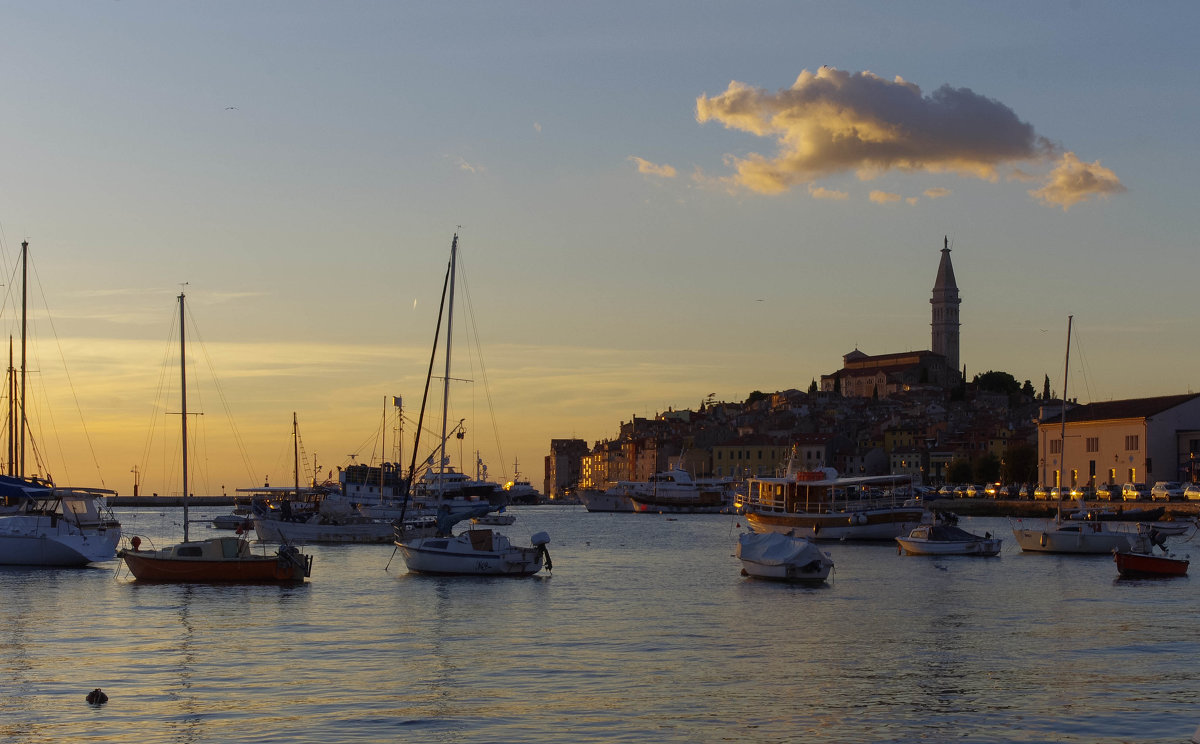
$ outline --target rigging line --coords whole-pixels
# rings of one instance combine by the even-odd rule
[[[207,346],[201,335],[189,307],[188,314],[195,341],[201,347],[202,355],[213,381],[213,385],[224,410],[242,461],[252,482],[256,471],[249,458],[249,454],[244,439],[236,426],[229,403],[219,379],[216,375],[212,360],[207,351]]]
[[[1091,373],[1084,354],[1082,344],[1082,337],[1079,332],[1079,324],[1076,323],[1074,329],[1074,339],[1078,364],[1082,378],[1083,386],[1087,396],[1084,402],[1091,402],[1097,400],[1090,386]]]
[[[166,403],[168,367],[169,361],[173,356],[172,341],[175,337],[175,329],[178,328],[177,304],[173,303],[174,309],[166,341],[163,345],[163,357],[159,365],[159,378],[153,399],[151,420],[148,429],[140,463],[144,475],[145,470],[149,464],[150,454],[153,448],[155,432],[159,430],[159,418],[163,421],[161,425],[165,432]],[[164,470],[164,474],[171,472]],[[171,375],[172,381],[175,375]],[[166,446],[164,437],[164,447]]]
[[[84,417],[79,397],[68,367],[61,340],[57,332],[53,317],[49,311],[49,307],[36,265],[32,266],[35,283],[42,299],[46,314],[46,319],[56,343],[56,347],[63,366],[63,371],[73,398],[80,423],[86,441],[102,488],[106,487],[93,440]],[[59,445],[65,472],[67,460],[57,430],[55,430],[55,438]],[[47,399],[47,411],[51,411]]]
[[[492,398],[485,365],[482,355],[482,348],[469,288],[469,283],[464,269],[463,276],[464,295],[467,301],[467,314],[475,344],[475,348],[479,363],[480,371],[480,377],[482,381],[492,426],[495,445],[500,461],[501,473],[505,482],[509,480],[507,470],[506,459],[504,455]],[[472,378],[475,372],[472,368]]]

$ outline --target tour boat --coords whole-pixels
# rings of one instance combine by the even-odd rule
[[[756,578],[801,583],[820,583],[826,580],[834,564],[829,554],[821,551],[815,544],[806,538],[774,532],[760,534],[751,532],[740,533],[736,554],[743,566],[743,575]]]
[[[825,468],[815,471],[794,471],[790,460],[785,474],[777,477],[755,477],[748,479],[741,507],[752,529],[758,532],[790,532],[817,540],[892,540],[911,531],[921,520],[925,509],[912,503],[900,492],[911,482],[908,475],[839,478],[835,469]]]
[[[303,582],[311,573],[312,558],[289,545],[282,545],[274,555],[252,553],[247,539],[241,534],[196,541],[189,541],[188,497],[188,476],[187,395],[185,353],[185,298],[183,292],[178,296],[180,317],[181,420],[183,507],[183,543],[158,549],[141,549],[142,540],[138,535],[131,538],[129,546],[118,553],[138,581],[185,583],[197,582],[268,583]]]

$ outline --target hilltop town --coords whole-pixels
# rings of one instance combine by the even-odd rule
[[[1200,480],[1200,395],[1188,394],[1077,405],[1074,401],[1064,402],[1055,398],[1047,376],[1038,392],[1029,379],[1019,383],[1009,372],[989,371],[967,378],[965,367],[959,368],[960,299],[947,238],[943,244],[932,295],[931,350],[875,355],[855,349],[843,357],[842,368],[811,381],[806,390],[754,391],[742,402],[716,402],[711,395],[692,409],[668,410],[651,417],[620,421],[617,436],[590,444],[582,439],[552,439],[545,465],[544,493],[553,499],[567,497],[577,490],[602,489],[617,480],[642,481],[670,467],[681,467],[697,477],[738,478],[775,474],[790,462],[801,468],[833,467],[842,475],[907,474],[920,484],[1005,482],[1075,487],[1131,482]]]

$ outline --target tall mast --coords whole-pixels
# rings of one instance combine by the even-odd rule
[[[1060,417],[1060,464],[1058,482],[1058,512],[1057,519],[1061,520],[1062,512],[1062,493],[1065,486],[1067,470],[1066,465],[1065,429],[1067,406],[1067,387],[1069,364],[1070,341],[1073,317],[1068,315],[1068,328],[1064,369],[1064,378],[1062,400],[1062,409]]]
[[[186,374],[184,302],[185,296],[182,291],[178,298],[180,314],[181,402],[182,473],[183,495],[183,517],[184,543],[189,541],[188,526],[188,459]]]
[[[9,361],[7,378],[8,414],[8,425],[7,474],[13,477],[16,473],[16,422],[17,410],[15,400],[16,383],[15,370],[13,363],[13,339],[10,334],[9,345]]]
[[[296,412],[293,412],[293,429],[294,451],[294,467],[293,471],[294,475],[295,499],[300,500],[299,473],[298,437],[298,425]]]
[[[28,241],[22,241],[22,306],[21,329],[21,358],[20,381],[20,439],[18,468],[17,477],[25,477],[25,446],[27,422],[26,413],[26,351],[27,329],[27,265]]]
[[[453,317],[454,291],[456,266],[457,234],[455,234],[452,242],[450,263],[449,284],[449,291],[447,309],[445,368],[443,383],[443,400],[442,433],[440,452],[439,474],[444,475],[445,467],[445,447],[447,435],[447,424],[451,361]],[[440,479],[441,489],[445,486],[444,477]]]

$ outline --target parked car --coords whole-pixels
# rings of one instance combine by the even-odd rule
[[[984,486],[980,485],[968,485],[966,489],[966,496],[969,498],[979,498],[986,495],[986,490]]]
[[[1145,483],[1125,483],[1122,487],[1122,501],[1137,501],[1148,497],[1149,493]]]
[[[1019,488],[1017,495],[1018,498],[1024,500],[1028,500],[1033,498],[1033,487],[1029,484],[1022,484]]]
[[[954,496],[954,491],[953,487],[947,484],[940,487],[937,492],[940,497],[946,497],[948,498]]]
[[[1162,501],[1183,500],[1183,485],[1179,482],[1171,482],[1161,481],[1155,483],[1150,492],[1152,501],[1164,500]]]
[[[1186,485],[1183,491],[1184,498],[1187,500],[1200,500],[1200,484],[1196,483]]]
[[[1100,500],[1106,501],[1113,500],[1114,495],[1119,498],[1121,495],[1121,489],[1115,484],[1100,484],[1096,489],[1096,497]]]
[[[1047,487],[1039,485],[1034,489],[1033,496],[1034,500],[1047,500],[1049,497],[1050,491]]]
[[[1095,499],[1095,490],[1090,486],[1086,485],[1071,487],[1069,494],[1070,499],[1075,500],[1083,499],[1084,500],[1091,500]]]

